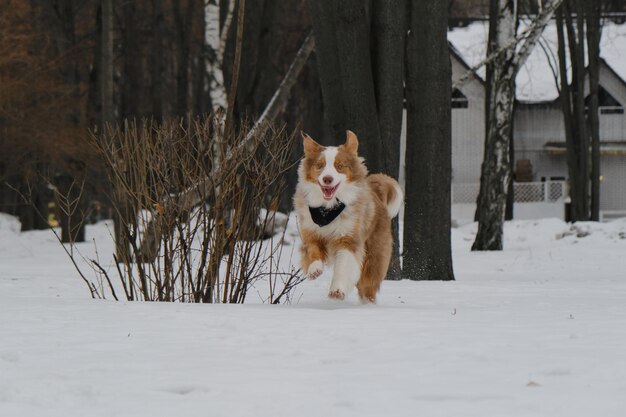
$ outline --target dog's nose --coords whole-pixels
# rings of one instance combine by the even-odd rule
[[[327,185],[331,184],[333,181],[333,177],[331,176],[324,176],[323,179],[322,178],[324,184]]]

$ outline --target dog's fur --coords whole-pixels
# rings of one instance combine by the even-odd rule
[[[303,132],[304,157],[301,161],[298,172],[299,179],[294,198],[294,203],[299,222],[302,243],[301,264],[303,272],[312,280],[320,275],[325,264],[334,264],[333,276],[328,297],[342,300],[356,284],[362,302],[375,302],[377,293],[388,269],[392,251],[391,219],[397,215],[403,200],[403,194],[399,185],[394,179],[382,174],[369,175],[362,158],[358,157],[358,140],[354,132],[348,131],[345,144],[338,147],[324,147]],[[325,226],[320,226],[313,221],[309,208],[323,207],[329,209],[337,206],[341,202],[346,206],[338,217]]]

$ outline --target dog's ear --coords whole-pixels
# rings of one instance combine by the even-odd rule
[[[303,144],[305,156],[309,156],[314,155],[319,153],[323,150],[323,146],[319,144],[307,134],[301,130],[301,135],[303,139]]]
[[[346,151],[354,155],[357,155],[358,151],[358,141],[357,137],[355,133],[349,130],[347,130],[346,135],[346,141],[344,145],[343,145]]]

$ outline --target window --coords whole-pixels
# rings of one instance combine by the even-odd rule
[[[458,89],[454,89],[452,93],[451,103],[451,107],[454,108],[468,108],[468,100],[466,96],[459,90]]]
[[[599,106],[599,110],[600,114],[623,114],[624,112],[623,106],[609,93],[601,86],[599,86],[598,99]],[[585,99],[585,110],[587,110],[589,103],[590,96],[588,95]]]

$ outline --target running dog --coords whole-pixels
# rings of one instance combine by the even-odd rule
[[[324,147],[303,132],[304,156],[299,165],[297,186],[294,201],[302,240],[301,255],[301,270],[311,279],[318,278],[325,265],[335,265],[328,297],[341,300],[356,286],[362,302],[376,303],[376,295],[387,272],[391,258],[393,241],[391,231],[391,219],[397,215],[403,202],[403,193],[397,181],[383,174],[369,175],[363,159],[358,156],[358,138],[353,132],[347,131],[346,143],[337,147]]]

